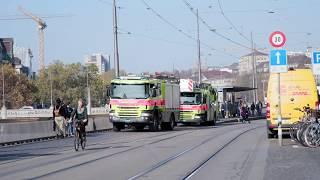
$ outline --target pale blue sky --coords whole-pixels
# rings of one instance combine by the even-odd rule
[[[46,65],[58,58],[66,63],[83,62],[84,55],[94,53],[104,53],[113,55],[112,14],[111,0],[0,0],[0,19],[22,14],[17,9],[18,4],[35,14],[44,15],[72,14],[72,17],[45,19],[49,27],[45,30],[45,47],[46,53],[45,57]],[[123,31],[130,31],[131,35],[119,34],[120,67],[129,72],[155,71],[172,70],[173,63],[177,69],[188,69],[196,63],[196,43],[178,32],[155,16],[140,0],[118,0],[118,5],[122,7],[119,11],[119,28]],[[317,22],[319,16],[317,12],[320,5],[320,1],[314,0],[220,0],[226,15],[233,23],[246,37],[250,37],[250,32],[253,32],[254,39],[258,47],[269,48],[268,39],[269,34],[275,30],[285,31],[288,39],[286,49],[294,51],[304,51],[307,46],[320,47],[320,26]],[[219,37],[208,30],[206,26],[200,24],[200,37],[203,42],[220,51],[224,51],[235,56],[233,57],[220,52],[212,51],[204,47],[201,49],[202,59],[210,65],[223,65],[237,62],[239,57],[249,52],[249,50],[236,45]],[[196,18],[181,0],[145,0],[151,7],[172,23],[195,38],[196,32]],[[222,34],[249,47],[250,43],[234,30],[230,29],[231,25],[223,17],[220,12],[217,0],[187,0],[195,8],[199,8],[199,15],[212,27]],[[8,21],[0,20],[0,37],[13,37],[17,46],[32,48],[36,60],[38,52],[38,39],[36,25],[32,20],[24,20]],[[266,13],[273,10],[274,14]]]

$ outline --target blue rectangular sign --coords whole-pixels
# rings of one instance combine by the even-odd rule
[[[270,55],[270,65],[273,66],[280,66],[287,65],[287,55],[286,50],[271,50]]]
[[[315,75],[320,75],[320,52],[313,52],[313,57],[312,64],[313,68],[312,68]]]
[[[282,49],[277,50],[277,49],[275,50],[271,50],[270,53],[270,73],[284,73],[288,71],[287,58],[287,54],[286,50]]]
[[[313,52],[313,64],[320,64],[320,52]]]

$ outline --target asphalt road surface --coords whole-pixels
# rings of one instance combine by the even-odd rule
[[[88,179],[92,180],[99,179],[109,179],[113,180],[122,179],[205,179],[250,179],[254,180],[263,179],[299,180],[304,179],[320,179],[320,152],[318,148],[312,149],[303,147],[296,144],[289,139],[284,139],[284,145],[279,147],[276,140],[268,140],[266,137],[265,120],[258,120],[248,124],[242,124],[237,122],[221,123],[214,127],[198,126],[179,126],[174,131],[160,132],[137,132],[133,130],[127,130],[123,132],[104,132],[89,134],[87,139],[88,143],[86,150],[75,152],[73,148],[73,139],[71,138],[0,148],[0,180],[27,179]]]

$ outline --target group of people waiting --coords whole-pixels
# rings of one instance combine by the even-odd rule
[[[248,116],[256,116],[254,115],[261,116],[262,114],[262,106],[263,106],[261,101],[259,101],[256,103],[254,103],[254,102],[250,104],[244,101],[240,100],[239,102],[235,103],[231,103],[231,101],[226,101],[225,103],[221,103],[220,106],[220,113],[222,118],[234,117],[238,117],[243,115],[242,114],[245,112]]]
[[[78,104],[77,108],[72,108],[69,102],[68,103],[64,103],[60,98],[57,98],[55,104],[53,108],[53,131],[57,132],[56,133],[56,136],[59,137],[74,136],[75,132],[77,126],[79,126],[80,130],[84,132],[85,132],[85,127],[88,123],[88,117],[87,108],[85,105],[84,101],[81,99],[78,100]]]

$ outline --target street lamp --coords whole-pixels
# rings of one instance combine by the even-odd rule
[[[89,84],[89,71],[88,67],[86,73],[87,87],[87,110],[89,116],[91,113],[91,92]]]
[[[49,72],[50,87],[50,109],[53,109],[53,86],[52,75],[51,71],[47,71]]]

